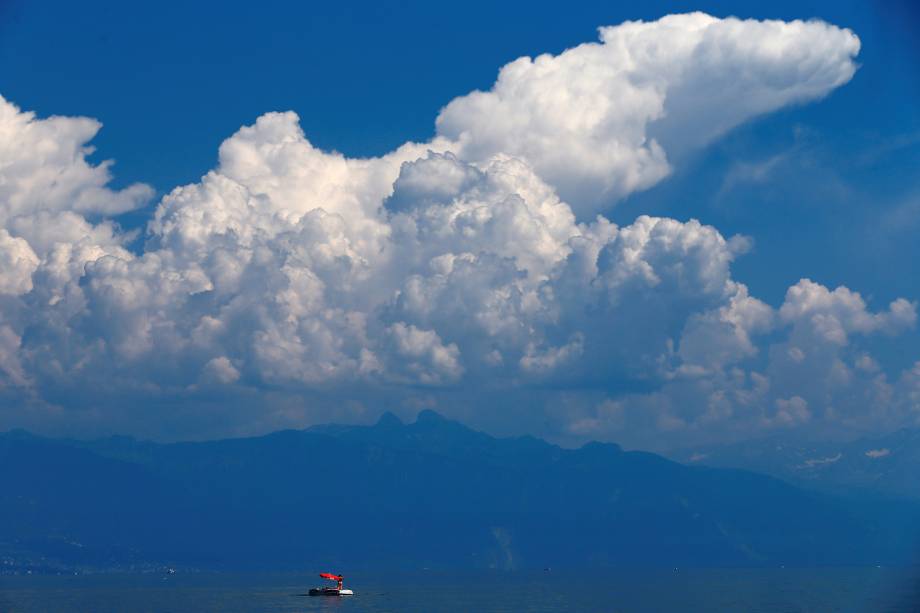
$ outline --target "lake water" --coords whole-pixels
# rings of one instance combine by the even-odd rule
[[[0,611],[7,613],[31,612],[92,613],[312,612],[319,611],[383,613],[490,612],[552,611],[595,612],[737,611],[758,612],[840,611],[845,612],[920,611],[920,569],[856,568],[826,569],[785,569],[697,569],[609,571],[584,574],[554,571],[528,572],[433,572],[381,574],[355,573],[348,577],[347,586],[355,590],[356,596],[337,598],[304,596],[307,588],[323,582],[311,574],[219,574],[44,576],[0,576]]]

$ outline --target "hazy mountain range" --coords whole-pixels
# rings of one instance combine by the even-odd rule
[[[918,511],[917,504],[882,500],[860,502],[809,491],[774,478],[740,470],[686,466],[646,452],[624,452],[617,445],[592,443],[570,451],[530,437],[496,439],[425,411],[410,425],[387,413],[375,426],[324,426],[251,438],[163,445],[120,436],[87,442],[42,438],[17,430],[0,435],[0,561],[5,569],[119,568],[160,564],[191,568],[348,568],[387,565],[400,568],[447,567],[537,568],[618,565],[803,565],[905,563],[914,561]]]
[[[775,438],[769,438],[735,444],[693,448],[671,455],[678,461],[694,465],[741,468],[772,475],[796,484],[812,489],[844,495],[873,495],[920,500],[920,429],[903,429],[889,434],[847,442],[792,442]]]

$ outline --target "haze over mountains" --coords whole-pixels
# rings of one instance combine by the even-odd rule
[[[706,466],[740,468],[772,475],[807,488],[843,495],[862,494],[920,500],[920,429],[902,429],[882,436],[865,437],[852,441],[821,441],[791,442],[777,437],[726,445],[696,446],[671,455],[677,461]]]
[[[426,410],[410,425],[387,413],[375,426],[322,426],[252,438],[164,445],[120,436],[88,442],[40,438],[18,430],[0,435],[0,556],[4,570],[118,569],[167,565],[201,569],[391,566],[402,568],[472,567],[501,569],[633,565],[655,566],[901,564],[915,561],[918,506],[896,501],[855,502],[807,491],[767,476],[742,471],[681,465],[653,454],[622,451],[617,445],[592,443],[570,451],[530,437],[496,439]]]

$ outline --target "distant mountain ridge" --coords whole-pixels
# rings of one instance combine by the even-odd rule
[[[125,568],[156,564],[201,568],[364,567],[386,565],[402,568],[473,567],[499,568],[617,566],[805,565],[907,563],[914,561],[917,506],[898,503],[855,504],[799,489],[773,478],[743,471],[685,466],[646,452],[625,452],[613,444],[590,443],[579,449],[563,449],[532,437],[497,439],[425,410],[409,425],[388,414],[373,426],[329,425],[250,438],[165,445],[121,436],[91,441],[45,439],[17,431],[0,435],[0,560],[8,568]]]
[[[869,495],[920,500],[920,429],[902,429],[892,433],[845,442],[793,442],[772,438],[729,445],[718,445],[691,448],[671,455],[677,461],[693,465],[738,468],[772,475],[799,486],[840,495],[861,496]]]

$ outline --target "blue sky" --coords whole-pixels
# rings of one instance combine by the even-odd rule
[[[591,210],[624,227],[643,214],[709,224],[727,239],[736,234],[751,238],[749,248],[731,262],[731,277],[772,308],[779,309],[789,288],[805,277],[832,290],[841,284],[862,295],[870,312],[883,312],[894,299],[920,300],[920,280],[911,263],[920,255],[920,185],[915,170],[920,164],[920,51],[915,35],[920,15],[912,3],[782,2],[767,6],[726,2],[625,4],[569,2],[564,5],[494,3],[336,3],[320,6],[265,2],[250,5],[194,6],[166,2],[141,8],[124,3],[11,3],[0,4],[0,96],[40,116],[93,116],[105,126],[93,140],[92,163],[115,159],[111,188],[122,189],[139,182],[152,186],[156,196],[137,199],[136,209],[87,213],[90,223],[112,218],[126,230],[144,230],[165,194],[176,186],[195,183],[217,165],[220,143],[267,112],[293,110],[311,144],[352,157],[383,156],[408,141],[425,142],[435,136],[435,118],[447,103],[474,90],[490,90],[500,67],[523,55],[554,54],[597,38],[597,28],[697,9],[719,17],[792,20],[816,18],[856,33],[861,41],[855,77],[814,100],[790,103],[746,119],[726,134],[671,160],[671,174],[648,187],[601,199]],[[635,387],[666,385],[659,376],[633,372],[638,359],[598,375],[611,383],[584,396],[572,380],[596,377],[582,368],[527,388],[501,418],[469,410],[470,397],[401,375],[351,394],[313,383],[292,385],[247,364],[246,349],[209,357],[210,372],[228,366],[232,383],[245,382],[250,404],[270,406],[271,419],[253,418],[250,409],[233,409],[228,430],[203,427],[202,409],[169,416],[169,427],[157,428],[158,407],[138,416],[120,411],[103,426],[80,418],[10,417],[5,424],[93,431],[122,428],[168,437],[244,432],[316,421],[323,412],[288,408],[313,402],[363,407],[334,414],[346,420],[365,420],[387,407],[408,412],[429,405],[501,432],[532,431],[551,437],[627,438],[654,439],[647,418],[623,419],[603,402],[622,403],[635,415],[657,400],[620,398]],[[30,375],[25,357],[16,361],[43,401],[76,416],[135,401],[131,391],[103,399],[47,373]],[[858,349],[848,345],[850,362],[869,352],[894,385],[920,356],[915,326],[894,333],[866,334]],[[150,379],[164,394],[150,406],[210,406],[228,391],[176,392],[191,385],[161,373],[154,360]],[[766,372],[771,349],[790,343],[784,331],[767,331],[744,368]],[[21,353],[48,327],[8,314]],[[576,332],[559,327],[542,338],[549,347],[581,351]],[[809,433],[820,430],[812,396],[792,394],[770,398],[768,412],[781,412],[792,397],[809,399]],[[98,312],[81,321],[81,334],[115,343]],[[465,347],[458,339],[460,378],[451,386],[475,386],[482,375],[464,359]],[[443,348],[450,349],[453,332],[406,318],[407,330],[436,333]],[[537,403],[547,408],[536,418],[523,408],[543,386],[555,391]],[[156,246],[143,236],[121,241],[136,256]],[[662,325],[676,340],[689,318],[680,318]],[[397,304],[386,307],[388,330],[398,330]],[[100,371],[121,373],[118,356],[109,356]],[[124,385],[136,390],[144,377],[133,370]],[[749,436],[750,430],[730,428],[712,436]],[[555,170],[537,170],[555,188]],[[181,354],[198,368],[204,357]],[[518,380],[505,372],[499,388]],[[557,408],[568,403],[580,407],[569,412]],[[868,417],[856,429],[872,428]]]

